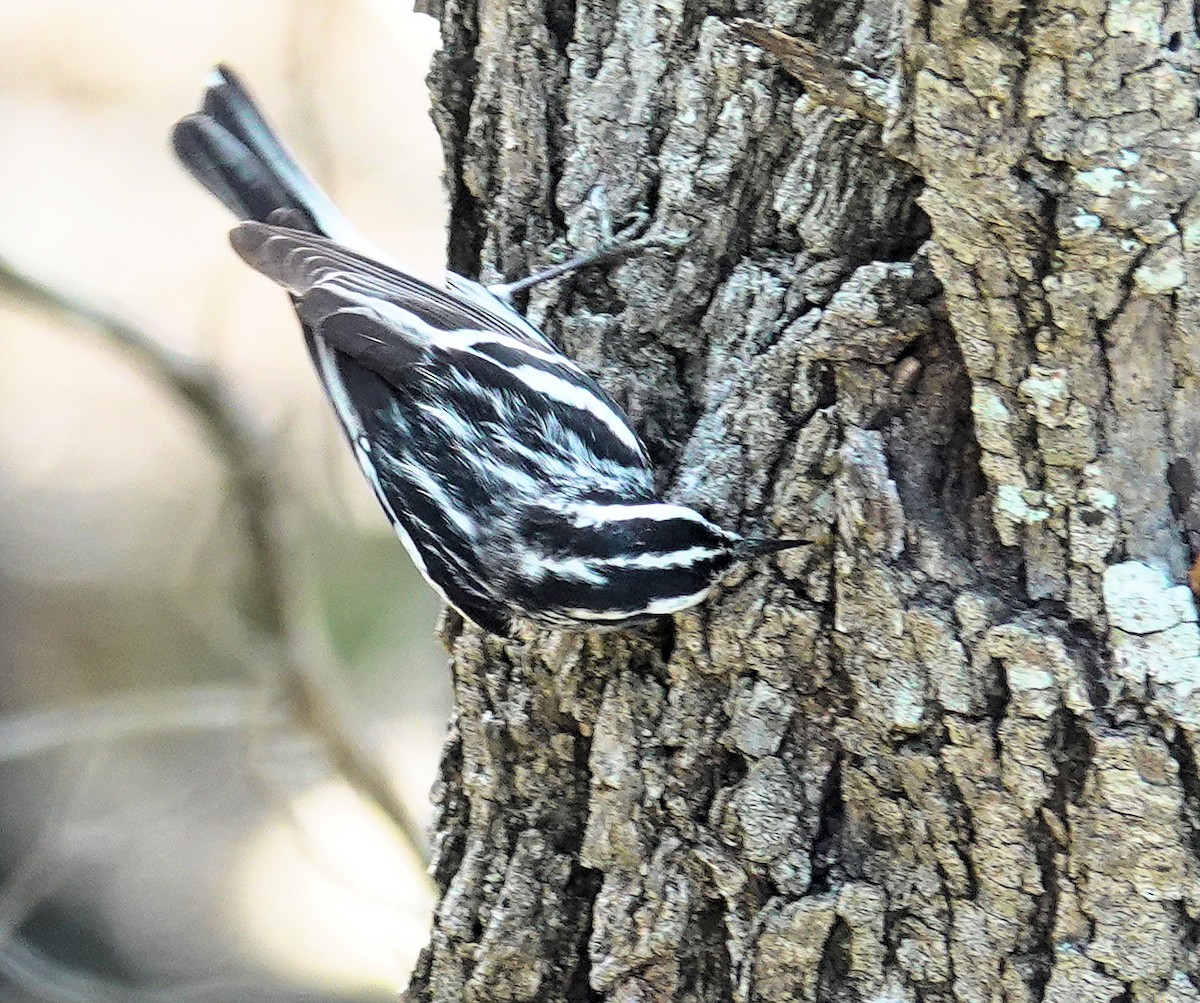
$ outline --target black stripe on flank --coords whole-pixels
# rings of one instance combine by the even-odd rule
[[[338,355],[335,362],[371,447],[367,455],[388,504],[426,562],[428,575],[464,613],[485,603],[488,587],[474,557],[477,540],[467,537],[439,503],[428,496],[420,482],[404,475],[406,462],[428,473],[459,511],[478,526],[489,497],[489,487],[480,480],[478,467],[455,450],[445,448],[445,442],[429,424],[416,422],[406,416],[404,403],[384,380],[347,357]]]
[[[421,555],[427,577],[440,589],[447,601],[468,619],[489,632],[502,636],[511,636],[511,617],[508,610],[490,597],[482,583],[475,577],[476,566],[469,549],[462,551],[463,541],[462,537],[438,538],[422,520],[418,521],[411,509],[398,507],[392,502],[398,520]],[[395,481],[382,481],[386,493],[395,488]]]
[[[733,561],[726,553],[682,568],[635,568],[593,567],[606,576],[603,583],[584,582],[549,571],[538,582],[526,582],[527,594],[521,596],[523,605],[560,611],[574,609],[633,616],[643,612],[653,603],[679,596],[690,596],[705,590]]]
[[[530,509],[521,531],[535,550],[553,557],[580,555],[604,559],[628,555],[651,553],[672,553],[699,547],[723,550],[729,546],[729,540],[716,534],[703,523],[685,518],[658,520],[644,518],[611,520],[596,524],[574,522],[559,509]]]
[[[400,519],[425,561],[427,575],[442,591],[447,601],[468,619],[489,632],[506,637],[511,635],[511,617],[507,609],[499,605],[478,589],[474,581],[465,574],[460,561],[453,560],[437,546],[431,543],[429,534],[422,528],[414,526],[411,518],[401,514]]]

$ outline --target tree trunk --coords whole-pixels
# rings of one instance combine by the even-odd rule
[[[626,406],[650,447],[670,495],[745,533],[803,538],[805,547],[742,569],[708,605],[652,629],[592,636],[533,631],[506,643],[447,618],[457,707],[439,784],[434,868],[443,893],[411,996],[421,1001],[979,1001],[1200,1000],[1200,635],[1187,573],[1200,539],[1200,320],[1198,42],[1192,7],[1170,0],[923,4],[917,0],[707,6],[681,0],[445,0],[432,2],[446,41],[431,78],[451,190],[451,268],[518,275],[546,261],[546,250],[596,239],[587,194],[600,183],[618,214],[648,208],[654,230],[688,233],[687,247],[570,280],[534,297],[530,312]],[[787,59],[787,37],[735,26],[734,14],[757,17],[813,44]],[[828,105],[865,86],[861,115]]]

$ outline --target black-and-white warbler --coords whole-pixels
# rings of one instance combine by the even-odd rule
[[[613,628],[699,604],[733,561],[782,549],[796,542],[747,539],[720,528],[688,507],[660,500],[646,451],[623,412],[596,383],[509,305],[512,292],[607,256],[596,253],[506,286],[486,287],[452,273],[443,292],[385,263],[296,165],[231,71],[219,67],[208,82],[200,111],[176,123],[172,144],[185,167],[242,221],[230,235],[240,257],[290,292],[314,364],[359,464],[406,549],[431,585],[467,618],[493,633],[508,634],[514,617],[579,629]]]

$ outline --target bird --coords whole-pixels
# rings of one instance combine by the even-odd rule
[[[238,218],[229,239],[242,260],[290,294],[312,362],[359,466],[408,554],[429,584],[466,619],[489,633],[512,638],[522,621],[557,629],[610,631],[677,613],[703,602],[734,563],[799,545],[799,541],[750,538],[720,527],[691,507],[665,500],[658,492],[648,452],[627,416],[600,385],[512,306],[513,293],[613,255],[612,245],[516,282],[491,286],[449,272],[442,289],[406,273],[360,234],[297,164],[232,69],[219,65],[206,82],[200,108],[174,124],[171,145],[184,168]]]

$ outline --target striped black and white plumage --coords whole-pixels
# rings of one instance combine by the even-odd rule
[[[384,263],[295,164],[233,75],[222,67],[209,82],[200,112],[180,120],[173,133],[174,148],[189,171],[242,220],[230,237],[239,256],[290,293],[315,366],[356,457],[402,542],[430,584],[470,620],[493,633],[508,634],[514,617],[583,629],[619,626],[700,603],[733,560],[779,549],[787,543],[746,540],[715,525],[690,508],[660,500],[645,449],[624,414],[596,383],[508,304],[474,281],[452,275],[440,291]]]

